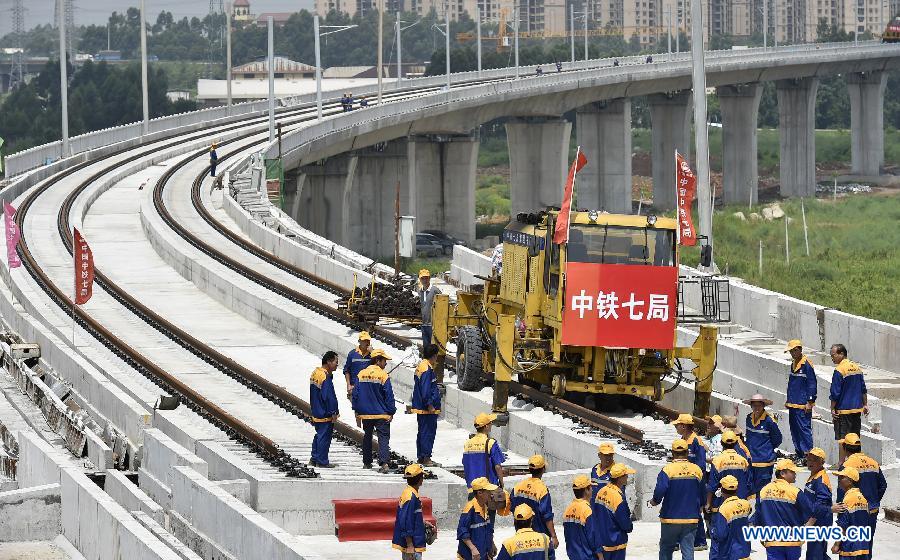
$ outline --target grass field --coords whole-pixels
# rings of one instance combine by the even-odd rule
[[[785,238],[784,221],[762,222],[741,221],[732,215],[739,210],[747,213],[747,207],[726,208],[716,214],[714,220],[715,261],[722,271],[743,278],[748,283],[836,309],[900,325],[900,227],[900,196],[856,195],[836,200],[813,200],[806,203],[810,255],[806,256],[804,242],[800,201],[782,201],[782,207],[792,222],[788,225],[790,264],[785,262]],[[697,265],[698,249],[684,249],[681,260],[686,264]],[[763,266],[760,274],[758,263],[760,239],[763,244]]]

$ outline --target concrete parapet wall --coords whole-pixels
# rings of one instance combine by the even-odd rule
[[[24,488],[0,493],[0,542],[23,541],[52,540],[61,532],[61,487],[59,483],[49,484]]]
[[[21,488],[58,483],[60,482],[60,470],[71,461],[70,457],[50,444],[35,433],[28,431],[20,431],[18,435],[19,451],[19,459],[17,467],[17,480]]]
[[[147,515],[160,524],[164,524],[164,512],[162,507],[155,502],[135,484],[131,482],[123,472],[107,468],[104,486],[104,491],[112,498],[130,512],[140,511]]]
[[[159,430],[155,429],[149,429],[145,431],[143,467],[158,480],[172,489],[172,468],[176,466],[187,466],[193,469],[204,477],[208,476],[208,464],[190,451],[177,443]]]
[[[156,537],[163,542],[183,560],[201,560],[201,557],[180,541],[171,533],[166,531],[159,520],[142,511],[132,511],[131,513],[138,522],[152,533]]]
[[[491,276],[491,260],[489,257],[460,245],[455,245],[453,249],[453,258],[451,264],[451,281],[462,289],[471,289],[472,286],[484,284],[484,282],[474,277],[477,275],[487,277]]]

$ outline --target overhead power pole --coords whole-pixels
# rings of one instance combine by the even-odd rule
[[[25,30],[24,21],[25,9],[22,0],[14,0],[12,8],[12,20],[17,52],[12,57],[10,73],[10,89],[13,89],[24,83],[24,36]]]
[[[702,4],[696,1],[691,4],[691,29],[692,75],[696,152],[697,182],[697,191],[699,222],[699,234],[706,237],[710,246],[713,247],[712,230],[712,220],[713,202],[710,184],[708,134],[704,41],[703,36]],[[711,267],[716,266],[711,263]]]
[[[69,141],[68,115],[67,91],[68,87],[66,43],[66,34],[64,10],[57,9],[57,22],[59,29],[60,85],[61,89],[61,158],[67,158],[70,154]],[[65,0],[57,0],[58,3]]]
[[[145,0],[141,0],[140,5],[140,35],[141,57],[142,91],[142,107],[143,115],[142,134],[146,136],[149,132],[149,111],[148,88],[148,66],[147,43],[146,30],[145,7]]]
[[[226,71],[227,105],[229,113],[232,105],[232,55],[231,32],[231,15],[232,7],[231,2],[228,2],[225,7],[226,27]]]
[[[268,16],[267,20],[268,40],[268,83],[269,87],[268,96],[268,122],[269,142],[273,142],[275,138],[275,111],[274,88],[274,67],[275,63],[274,50],[274,25],[272,16]]]

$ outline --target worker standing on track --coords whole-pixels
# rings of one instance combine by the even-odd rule
[[[333,351],[327,351],[322,358],[322,365],[314,370],[310,379],[310,401],[311,411],[316,433],[313,440],[310,463],[311,466],[323,468],[334,468],[334,464],[330,463],[328,456],[335,422],[339,415],[339,408],[333,382],[333,372],[338,368],[338,355]]]
[[[754,525],[764,527],[790,527],[813,526],[816,521],[812,504],[804,491],[794,486],[797,468],[793,461],[783,458],[775,464],[775,480],[767,484],[760,490],[757,500],[757,510],[753,520]],[[800,560],[802,541],[763,541],[768,560]]]
[[[378,435],[380,473],[389,473],[390,447],[390,423],[396,411],[396,405],[389,376],[384,369],[390,357],[381,348],[371,352],[372,364],[359,373],[357,386],[353,390],[353,408],[362,423],[364,434],[362,450],[365,469],[372,468],[372,447],[373,431]]]
[[[752,508],[750,502],[737,496],[739,481],[733,476],[729,475],[722,478],[719,482],[719,489],[723,500],[721,505],[711,518],[710,529],[712,543],[710,560],[747,560],[751,552],[750,542],[743,535],[744,527],[749,525]],[[716,550],[715,555],[712,550]]]
[[[625,560],[628,540],[628,534],[634,529],[624,490],[627,485],[628,475],[637,472],[621,463],[616,463],[610,469],[611,481],[598,492],[592,506],[600,541],[603,551],[603,560]]]
[[[418,493],[424,479],[424,470],[420,464],[411,464],[406,467],[404,474],[407,484],[399,499],[392,541],[392,547],[401,551],[403,560],[420,560],[426,548],[426,542],[425,525],[421,503]]]
[[[432,306],[435,295],[441,292],[439,289],[431,284],[431,275],[429,269],[423,269],[419,271],[419,286],[417,292],[421,307],[421,316],[422,322],[421,329],[422,333],[423,347],[432,343]]]
[[[592,481],[587,475],[581,474],[574,478],[572,486],[574,499],[568,506],[564,513],[564,533],[566,545],[566,550],[569,560],[603,560],[602,546],[599,541],[599,535],[590,500],[592,492]]]
[[[474,419],[474,426],[477,432],[464,443],[464,450],[462,460],[466,482],[470,489],[473,480],[480,477],[485,477],[493,484],[498,484],[502,489],[504,475],[502,465],[505,460],[504,454],[497,441],[489,437],[493,421],[497,418],[496,414],[481,413]]]
[[[651,508],[663,504],[660,513],[661,531],[659,545],[659,560],[671,560],[676,546],[679,546],[682,558],[686,560],[693,560],[696,532],[699,528],[701,510],[705,495],[702,469],[688,460],[688,443],[683,439],[676,439],[672,445],[673,461],[664,466],[658,475],[653,497],[648,503]]]
[[[362,331],[358,336],[358,346],[349,352],[344,367],[343,372],[346,380],[347,394],[348,399],[352,399],[352,391],[357,382],[358,374],[364,369],[371,365],[371,360],[370,356],[371,348],[371,337],[367,331]]]
[[[812,421],[812,415],[816,400],[817,390],[817,381],[814,369],[810,361],[803,353],[801,340],[790,340],[785,351],[790,353],[792,360],[790,368],[785,405],[788,410],[790,431],[796,454],[796,460],[798,464],[803,465],[808,451],[813,448]]]
[[[823,527],[830,527],[833,522],[833,513],[843,511],[843,505],[833,506],[832,489],[829,477],[824,467],[826,458],[824,450],[820,448],[812,448],[806,454],[806,464],[811,472],[803,489],[813,506],[813,514],[816,519],[816,526]],[[809,541],[807,545],[806,560],[827,560],[828,541]]]
[[[684,439],[688,445],[688,460],[699,467],[702,473],[704,473],[703,481],[705,484],[705,475],[707,467],[707,450],[703,441],[694,431],[694,420],[692,414],[680,414],[673,423],[680,438]],[[706,530],[703,518],[701,516],[695,535],[694,550],[699,551],[706,550],[708,546],[706,536]]]
[[[726,430],[722,435],[721,440],[722,452],[712,459],[708,476],[706,502],[706,512],[713,518],[724,500],[724,496],[716,495],[721,486],[721,480],[727,477],[733,478],[739,483],[734,493],[739,499],[752,499],[756,497],[751,495],[752,481],[749,461],[738,453],[735,449],[738,442],[737,435],[731,430]],[[717,541],[712,539],[709,558],[718,558]]]
[[[592,489],[591,498],[591,504],[596,497],[596,495],[603,486],[610,481],[610,477],[609,470],[614,463],[615,455],[615,449],[613,445],[609,443],[603,443],[598,446],[598,455],[600,462],[595,465],[591,472]]]
[[[848,359],[846,347],[842,344],[833,344],[830,350],[830,355],[835,367],[833,374],[830,392],[831,409],[833,420],[835,440],[839,441],[849,434],[861,434],[861,414],[868,415],[867,396],[867,389],[863,373],[859,366]],[[840,448],[839,463],[843,463],[846,457],[843,446]]]
[[[457,554],[457,560],[487,560],[496,556],[497,552],[493,539],[494,535],[494,522],[488,507],[488,502],[492,493],[500,487],[489,482],[487,478],[481,477],[472,481],[471,485],[473,496],[465,505],[461,513],[457,529],[457,539],[459,543]],[[499,513],[502,515],[509,515],[509,504]]]
[[[209,155],[210,167],[210,177],[216,177],[216,169],[218,158],[216,150],[217,146],[217,143],[212,143],[210,149]]]
[[[861,441],[859,435],[855,433],[850,433],[840,441],[843,453],[846,457],[841,466],[843,468],[849,467],[855,469],[859,475],[858,487],[869,504],[873,541],[881,502],[886,492],[887,482],[878,462],[863,453],[861,449]],[[844,490],[839,487],[837,491],[837,501],[843,501]],[[869,555],[873,554],[873,543],[869,544]]]
[[[514,527],[517,534],[505,540],[500,548],[497,560],[546,560],[551,552],[550,539],[544,534],[535,532],[532,527],[533,510],[527,505],[523,504],[514,509]]]
[[[551,549],[549,557],[552,560],[555,556],[554,551],[560,545],[557,537],[553,520],[554,517],[550,493],[547,487],[541,479],[546,469],[546,462],[543,456],[535,455],[529,458],[528,468],[531,476],[518,483],[514,488],[511,494],[511,507],[515,508],[522,504],[528,505],[535,514],[533,521],[533,529],[537,532],[548,535],[551,540]]]
[[[772,480],[772,469],[776,459],[775,451],[781,443],[783,438],[777,423],[765,412],[765,407],[771,405],[772,401],[765,398],[760,394],[755,394],[749,399],[742,402],[751,406],[752,411],[746,418],[747,444],[752,455],[751,463],[752,475],[754,486],[752,493],[758,495],[760,490]]]
[[[416,442],[417,456],[420,463],[425,467],[436,466],[431,459],[437,428],[437,423],[441,407],[441,395],[435,377],[434,370],[438,357],[438,345],[429,344],[424,347],[423,359],[416,368],[414,375],[414,385],[412,399],[412,411],[417,417],[418,430]]]
[[[861,474],[855,468],[845,466],[842,470],[834,472],[839,476],[839,490],[843,495],[841,502],[844,507],[843,511],[838,514],[837,525],[846,531],[851,527],[866,527],[869,520],[870,503],[866,499],[860,488]],[[832,553],[839,554],[841,558],[851,558],[855,560],[868,560],[872,557],[871,540],[858,539],[835,542],[832,548]],[[872,535],[874,538],[874,526],[871,526]]]

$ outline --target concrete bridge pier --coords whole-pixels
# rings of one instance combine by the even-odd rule
[[[651,137],[653,188],[653,206],[661,210],[669,210],[675,208],[676,194],[675,175],[676,171],[675,158],[676,149],[684,156],[690,158],[692,92],[688,90],[659,94],[653,94],[647,97],[651,113]]]
[[[576,190],[578,207],[627,214],[632,213],[632,158],[631,99],[622,98],[597,102],[576,108],[576,132],[577,142],[584,151],[589,163],[579,172]]]
[[[408,138],[407,150],[410,194],[414,201],[417,231],[437,228],[467,242],[475,241],[475,192],[477,161],[480,142],[477,135],[422,135]]]
[[[357,156],[350,154],[342,154],[314,164],[301,167],[296,172],[286,173],[285,184],[284,209],[296,222],[312,232],[344,245],[348,240],[342,226],[348,222],[349,210],[346,197],[352,187],[358,162]]]
[[[779,116],[780,150],[780,169],[781,195],[787,197],[815,197],[816,174],[815,169],[815,109],[818,78],[781,79],[776,82]]]
[[[852,173],[856,175],[871,176],[878,176],[884,161],[884,134],[883,119],[884,95],[887,75],[883,72],[856,72],[848,74],[847,78],[851,109],[851,137]]]
[[[721,86],[717,88],[717,96],[719,100],[722,117],[723,131],[723,198],[725,203],[756,203],[758,196],[758,160],[757,153],[758,139],[757,128],[759,108],[762,90],[757,83]]]
[[[506,124],[511,176],[511,212],[514,217],[517,212],[536,212],[548,206],[560,206],[562,198],[563,185],[568,169],[568,155],[572,124],[560,118],[530,117],[528,118],[512,118]]]

